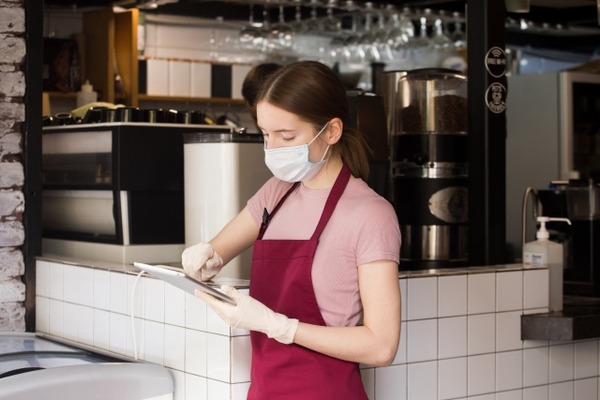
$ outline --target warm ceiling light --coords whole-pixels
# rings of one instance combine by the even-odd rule
[[[506,11],[508,12],[519,13],[528,13],[530,10],[530,0],[505,0]]]
[[[179,1],[177,0],[140,0],[139,2],[138,0],[137,8],[142,9],[154,9],[159,8],[157,7],[167,4],[176,3]]]

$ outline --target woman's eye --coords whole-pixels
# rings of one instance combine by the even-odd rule
[[[289,142],[294,140],[294,137],[288,137],[290,138],[282,137],[282,140],[285,142]]]

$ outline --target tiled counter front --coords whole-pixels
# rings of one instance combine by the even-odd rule
[[[519,264],[495,268],[474,268],[463,270],[410,273],[401,275],[399,282],[403,293],[402,334],[399,351],[392,366],[384,368],[362,367],[362,375],[371,400],[418,400],[459,399],[495,400],[576,400],[599,399],[599,339],[573,342],[520,341],[520,315],[547,311],[548,274],[546,269],[522,269]],[[164,365],[172,370],[176,383],[175,399],[199,400],[244,399],[249,383],[250,347],[248,331],[230,330],[197,299],[157,280],[146,277],[138,278],[128,266],[104,267],[41,258],[37,264],[37,289],[36,309],[37,331],[83,345]]]

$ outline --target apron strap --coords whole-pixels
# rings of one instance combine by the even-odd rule
[[[298,186],[301,182],[295,182],[278,202],[275,207],[270,214],[265,207],[264,209],[262,219],[262,221],[259,232],[257,240],[261,240],[267,228],[270,221],[275,214],[287,198]]]
[[[312,239],[318,239],[328,222],[331,216],[349,181],[351,174],[350,170],[346,163],[344,162],[341,170],[328,197],[318,224],[311,238]]]
[[[318,239],[325,227],[345,189],[350,178],[351,174],[350,170],[346,163],[343,163],[342,168],[327,199],[320,219],[316,229],[310,239]],[[257,240],[261,241],[270,221],[290,194],[297,188],[300,182],[295,182],[279,201],[270,214],[265,207],[263,212],[263,216]]]

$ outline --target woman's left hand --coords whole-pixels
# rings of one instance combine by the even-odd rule
[[[229,304],[201,291],[196,290],[195,295],[205,301],[208,306],[226,323],[231,327],[247,329],[264,333],[270,338],[273,338],[279,342],[284,344],[288,344],[292,343],[297,329],[299,321],[275,312],[260,302],[247,295],[242,294],[233,287],[223,286],[222,291],[234,299],[237,305]]]

